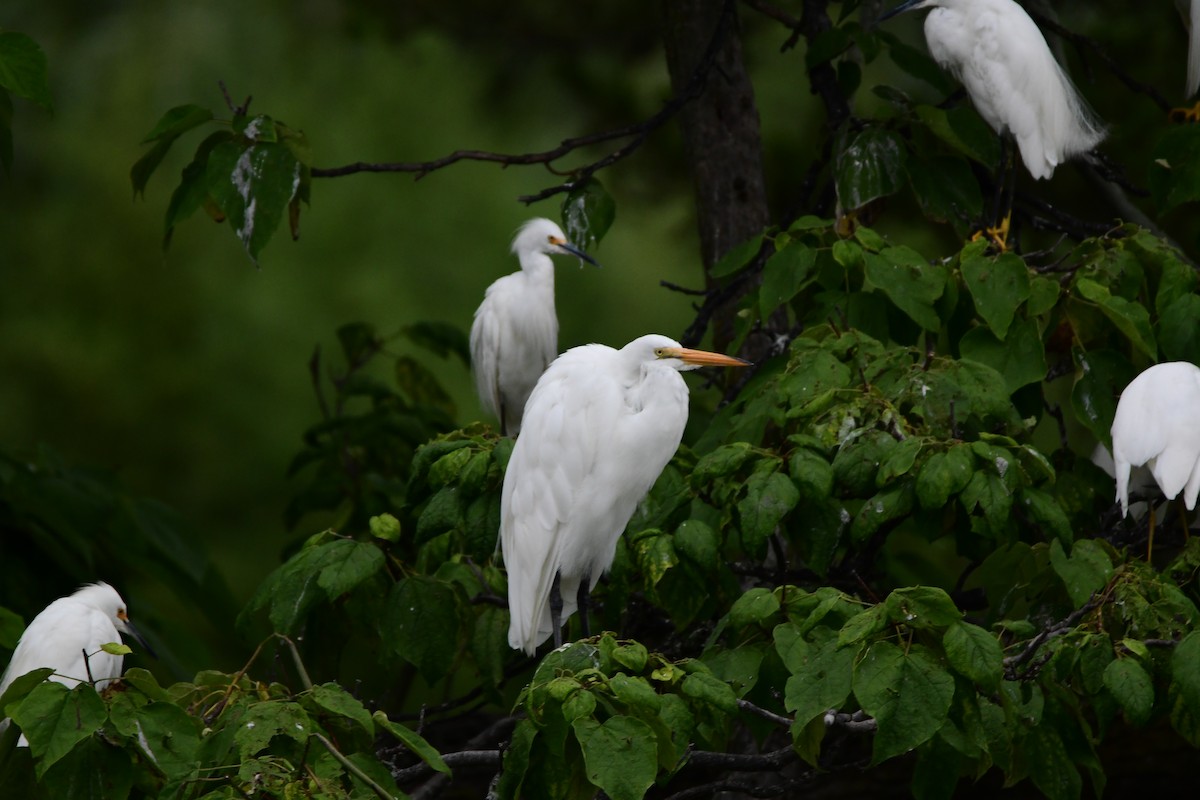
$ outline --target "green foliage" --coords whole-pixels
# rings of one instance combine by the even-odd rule
[[[13,149],[12,124],[13,109],[11,94],[34,102],[48,111],[53,111],[53,102],[48,83],[46,57],[38,43],[25,34],[13,31],[0,30],[0,161],[6,173],[11,172],[14,154]]]
[[[170,243],[175,227],[202,207],[216,222],[227,220],[251,260],[257,264],[259,254],[286,217],[293,239],[299,236],[300,202],[308,203],[311,191],[312,151],[304,134],[266,115],[250,116],[245,108],[235,109],[230,120],[219,121],[229,129],[218,131],[203,139],[173,192],[165,215],[164,250]],[[134,195],[143,194],[148,181],[178,137],[216,118],[211,110],[193,104],[171,108],[141,142],[152,146],[133,166],[130,174]]]

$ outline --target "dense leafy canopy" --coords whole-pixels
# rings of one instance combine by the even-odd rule
[[[1116,519],[1110,478],[1089,459],[1094,445],[1108,445],[1116,397],[1135,372],[1158,360],[1200,361],[1200,289],[1190,257],[1148,224],[1057,218],[1062,237],[1033,252],[970,239],[992,197],[997,139],[969,105],[941,102],[955,85],[925,54],[885,30],[867,30],[848,12],[808,40],[807,68],[833,67],[844,98],[872,95],[884,103],[877,116],[850,120],[829,131],[824,200],[731,246],[706,274],[727,301],[730,352],[766,331],[772,343],[746,379],[693,431],[633,517],[596,599],[599,634],[530,660],[508,648],[505,570],[496,548],[503,474],[513,445],[486,423],[461,424],[435,369],[388,346],[401,339],[437,358],[469,360],[460,329],[415,320],[388,339],[366,322],[341,326],[336,367],[316,352],[310,365],[320,411],[290,469],[305,482],[284,515],[303,540],[265,580],[237,619],[237,631],[259,647],[238,672],[207,670],[167,687],[141,668],[101,694],[85,683],[70,690],[35,672],[0,696],[0,713],[16,723],[0,735],[0,784],[39,798],[397,797],[454,787],[498,797],[609,797],[620,800],[706,791],[790,790],[851,769],[899,769],[917,798],[950,797],[961,782],[990,778],[1065,800],[1105,789],[1104,741],[1122,729],[1161,728],[1190,748],[1200,747],[1200,540],[1162,526],[1152,562],[1146,560],[1147,517]],[[66,466],[47,448],[35,462],[0,459],[0,530],[30,540],[37,562],[0,565],[6,581],[50,567],[84,579],[94,550],[116,547],[171,577],[180,596],[205,591],[214,621],[233,620],[227,593],[169,510],[126,493],[113,478]],[[170,109],[148,133],[130,179],[141,195],[175,141],[204,132],[166,205],[164,241],[196,210],[226,221],[255,262],[286,218],[294,236],[302,203],[317,193],[309,138],[270,116],[233,108],[229,119],[191,103]],[[1140,154],[1158,215],[1200,201],[1200,126],[1166,127],[1155,152]],[[43,55],[27,36],[0,32],[0,112],[12,93],[50,108]],[[563,224],[574,240],[595,246],[615,222],[614,202],[590,171],[563,195]],[[924,89],[865,86],[862,66],[884,55]],[[892,213],[959,242],[941,251],[922,238],[880,233]],[[0,607],[0,648],[13,648],[24,623]],[[1034,239],[1055,210],[1019,211]],[[0,128],[0,157],[13,160],[8,124]]]

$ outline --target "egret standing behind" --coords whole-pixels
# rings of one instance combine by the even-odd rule
[[[484,300],[475,313],[470,338],[473,369],[477,391],[485,410],[499,418],[502,434],[514,436],[520,431],[525,404],[539,377],[557,354],[558,325],[554,297],[554,269],[550,254],[570,254],[598,266],[595,260],[567,241],[559,226],[547,219],[536,218],[524,223],[513,240],[512,252],[517,255],[522,270],[502,277],[488,287]]]
[[[1050,178],[1056,166],[1072,156],[1093,149],[1106,134],[1052,54],[1043,35],[1023,8],[1012,0],[906,0],[881,17],[880,22],[904,11],[932,7],[923,25],[929,49],[935,60],[963,83],[981,117],[1001,136],[1009,132],[1016,140],[1024,163],[1034,179]]]
[[[1127,386],[1119,399],[1111,432],[1112,436],[1117,498],[1121,505],[1123,517],[1128,511],[1129,480],[1132,467],[1146,465],[1168,501],[1174,499],[1183,491],[1187,510],[1194,510],[1200,489],[1200,368],[1188,362],[1169,362],[1152,366],[1141,373]],[[1149,552],[1153,553],[1153,509],[1152,505]]]
[[[612,564],[618,540],[635,509],[679,447],[688,414],[688,389],[679,372],[705,366],[745,366],[749,362],[716,353],[687,349],[663,335],[646,335],[617,350],[597,343],[573,348],[554,361],[538,381],[526,408],[524,431],[516,441],[506,471],[502,494],[500,541],[507,572],[510,616],[509,645],[532,655],[540,643],[553,634],[556,646],[561,644],[561,624],[579,607],[587,636],[586,600],[591,589]]]
[[[122,674],[123,656],[104,652],[100,645],[121,642],[121,632],[130,635],[152,654],[151,650],[128,617],[125,602],[111,586],[101,582],[84,586],[71,595],[55,600],[33,619],[20,638],[11,660],[0,679],[0,696],[15,679],[38,668],[49,667],[55,670],[49,679],[71,688],[82,682],[92,680],[99,691]]]

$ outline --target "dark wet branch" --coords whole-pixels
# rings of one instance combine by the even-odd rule
[[[563,140],[558,146],[545,151],[517,154],[478,150],[458,150],[440,158],[418,162],[358,162],[334,168],[313,168],[311,173],[314,178],[333,178],[364,172],[412,174],[417,181],[431,173],[463,161],[495,162],[503,167],[514,166],[543,165],[554,174],[569,176],[569,180],[536,193],[518,197],[521,202],[528,204],[568,191],[585,182],[595,173],[629,156],[641,146],[650,135],[675,117],[681,109],[701,94],[708,81],[721,46],[731,30],[730,15],[724,14],[705,51],[683,90],[667,101],[658,112],[644,121],[601,132]],[[553,163],[583,148],[628,138],[626,143],[601,158],[572,170],[558,170]]]
[[[1038,670],[1029,670],[1019,673],[1018,668],[1028,663],[1046,642],[1071,631],[1087,615],[1099,605],[1099,598],[1094,597],[1062,620],[1045,627],[1016,654],[1003,659],[1005,678],[1009,680],[1020,680],[1031,677],[1030,673]]]

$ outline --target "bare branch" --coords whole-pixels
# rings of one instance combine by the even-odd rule
[[[791,718],[785,717],[758,706],[744,699],[738,699],[738,708],[756,715],[762,718],[780,725],[784,727],[790,727],[793,722]]]
[[[1062,620],[1045,628],[1025,645],[1019,653],[1002,659],[1006,680],[1020,680],[1025,673],[1018,673],[1017,668],[1030,661],[1040,648],[1049,640],[1069,632],[1078,624],[1081,619],[1095,609],[1099,604],[1099,599],[1093,596],[1089,601]]]

